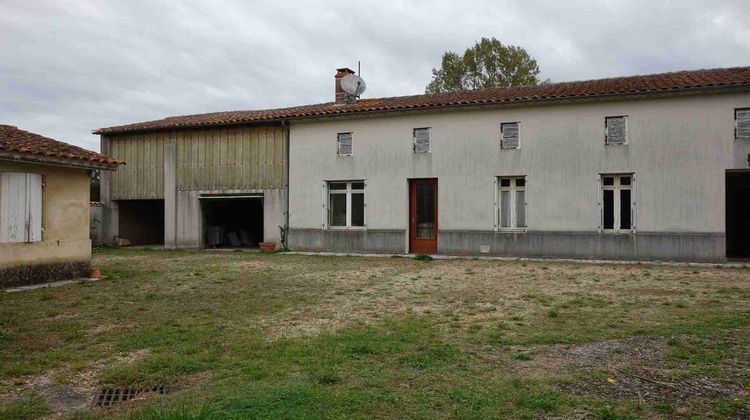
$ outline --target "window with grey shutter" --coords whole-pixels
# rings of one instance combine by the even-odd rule
[[[628,142],[628,133],[627,116],[619,116],[615,117],[605,117],[605,144],[610,145],[626,145]]]
[[[413,151],[416,153],[427,153],[431,152],[431,132],[430,128],[417,128],[413,130]]]
[[[40,174],[14,172],[2,172],[0,176],[0,242],[36,242],[42,240],[42,178]]]
[[[501,149],[518,149],[520,145],[520,123],[516,122],[512,123],[501,123]]]
[[[338,133],[338,156],[352,156],[352,133]]]
[[[744,108],[740,109],[735,109],[735,139],[750,139],[750,108]]]

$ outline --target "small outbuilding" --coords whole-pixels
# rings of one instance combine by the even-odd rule
[[[91,243],[89,235],[90,178],[93,170],[115,170],[122,161],[49,138],[22,130],[10,125],[0,125],[0,288],[81,277],[88,273],[91,256]]]

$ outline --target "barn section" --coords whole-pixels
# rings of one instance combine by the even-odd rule
[[[107,242],[148,232],[147,240],[164,244],[168,247],[194,248],[215,247],[251,247],[262,241],[280,242],[279,226],[284,224],[284,175],[286,148],[284,128],[279,124],[229,126],[211,126],[196,128],[133,130],[124,126],[101,134],[101,149],[114,156],[127,156],[128,164],[115,174],[102,176],[102,200],[105,205],[103,229]]]

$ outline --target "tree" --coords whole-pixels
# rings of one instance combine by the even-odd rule
[[[472,47],[467,49],[462,56],[450,51],[445,52],[442,58],[442,66],[438,69],[432,68],[433,79],[426,87],[426,93],[435,93],[498,87],[529,85],[535,85],[549,82],[539,80],[538,75],[540,71],[536,61],[523,48],[511,45],[503,45],[500,41],[494,38],[483,38]]]

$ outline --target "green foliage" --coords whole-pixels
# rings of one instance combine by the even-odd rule
[[[413,258],[418,261],[422,261],[426,262],[433,261],[433,257],[431,255],[427,254],[418,254]]]
[[[228,417],[228,413],[219,409],[214,402],[209,402],[194,408],[182,406],[177,407],[157,406],[148,407],[129,416],[132,420],[203,420],[224,419]]]
[[[553,308],[549,310],[547,315],[551,318],[556,318],[560,315],[559,314],[558,310]]]
[[[442,58],[441,68],[432,70],[433,78],[426,88],[426,93],[436,93],[510,86],[535,85],[548,82],[539,80],[538,75],[540,71],[536,60],[531,57],[524,48],[511,45],[503,45],[500,41],[494,38],[483,38],[472,47],[466,49],[463,56],[451,51],[445,52]]]
[[[520,352],[515,354],[514,354],[512,358],[515,360],[519,360],[526,361],[533,360],[534,357],[531,355],[527,353],[524,353]]]
[[[49,412],[49,411],[42,399],[38,397],[20,400],[0,407],[0,420],[33,419],[43,416]]]

